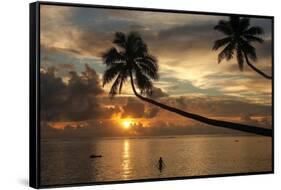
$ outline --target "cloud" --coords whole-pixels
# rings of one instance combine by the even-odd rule
[[[128,117],[139,118],[143,117],[143,116],[145,112],[145,107],[144,103],[141,102],[141,101],[134,98],[128,98],[127,101],[126,105],[125,105],[122,107],[123,111],[122,116],[123,118]]]
[[[124,118],[128,117],[133,118],[148,118],[150,119],[156,117],[158,113],[160,110],[159,108],[155,106],[137,99],[137,98],[128,97],[126,104],[122,106],[122,112],[121,117]]]
[[[165,88],[170,92],[171,95],[183,94],[181,95],[194,94],[207,94],[212,96],[215,95],[222,95],[221,88],[217,86],[207,86],[199,87],[199,85],[197,85],[193,84],[190,80],[180,80],[176,79],[172,80],[170,79],[171,83],[173,80],[173,83],[169,86]]]
[[[85,70],[81,73],[78,74],[76,71],[69,71],[69,79],[66,84],[61,77],[56,76],[56,68],[49,68],[46,70],[41,70],[41,90],[41,119],[44,121],[78,121],[102,117],[110,117],[113,113],[118,111],[118,107],[105,108],[100,104],[97,98],[99,95],[103,94],[103,90],[101,87],[99,78],[95,70],[91,68],[87,65],[85,65]]]
[[[156,117],[158,113],[160,110],[159,108],[155,106],[142,101],[135,98],[129,97],[126,104],[122,106],[122,111],[123,109],[121,116],[123,118],[129,117],[132,118],[146,118],[150,119]]]
[[[272,117],[270,116],[266,116],[258,117],[254,115],[252,115],[248,113],[245,113],[241,115],[240,120],[243,123],[250,124],[250,125],[262,127],[267,128],[272,128]]]
[[[243,122],[245,122],[255,124],[257,123],[257,120],[253,119],[252,118],[250,114],[242,114],[241,118],[239,119]]]
[[[158,113],[160,110],[161,109],[155,106],[146,106],[148,107],[144,115],[145,118],[152,118],[156,117]]]
[[[103,50],[109,46],[111,42],[112,34],[103,31],[99,31],[94,21],[98,18],[93,17],[93,19],[90,25],[89,21],[86,16],[86,10],[72,7],[57,6],[53,6],[43,5],[41,8],[41,23],[41,33],[40,38],[41,46],[43,46],[47,49],[51,49],[51,48],[78,56],[99,56]],[[78,19],[79,14],[77,14],[80,10],[84,10],[84,18],[87,22],[86,23],[82,20]],[[96,12],[91,10],[90,12]],[[91,16],[95,16],[94,14]]]
[[[151,96],[150,97],[154,99],[165,97],[169,96],[169,94],[165,92],[160,88],[156,87],[153,87]]]
[[[151,123],[150,126],[146,126],[141,122],[136,122],[130,126],[130,130],[123,129],[116,121],[112,120],[92,120],[87,122],[79,123],[65,124],[65,127],[62,129],[57,129],[53,127],[56,123],[41,122],[42,139],[48,139],[52,138],[67,139],[84,138],[107,137],[122,137],[122,136],[134,138],[138,137],[143,138],[147,138],[147,136],[162,136],[162,138],[168,137],[169,138],[175,138],[175,135],[198,135],[209,134],[207,135],[216,134],[245,134],[245,133],[238,131],[228,129],[224,128],[214,127],[198,123],[193,123],[192,125],[188,125],[184,123],[179,123],[163,121],[155,123]]]
[[[157,136],[162,135],[167,136],[180,135],[203,134],[245,134],[237,131],[208,125],[176,115],[171,112],[162,109],[151,104],[148,104],[132,97],[121,97],[112,101],[108,98],[103,102],[103,97],[96,101],[101,103],[96,106],[103,114],[99,116],[99,112],[88,120],[59,121],[57,120],[43,121],[41,126],[43,138],[86,138],[101,137],[130,136],[134,137],[145,136]],[[201,96],[197,97],[166,97],[160,100],[167,104],[194,113],[201,114],[208,117],[223,120],[270,128],[272,123],[271,106],[250,103],[231,97],[212,97]],[[119,118],[115,119],[112,115],[117,113],[122,114],[121,119],[128,117],[132,118],[134,122],[129,130],[123,129]],[[108,105],[103,107],[100,105]],[[110,102],[114,104],[109,105]]]
[[[233,116],[231,117],[239,116],[239,117],[243,114],[247,113],[256,116],[271,116],[271,105],[263,105],[263,104],[247,102],[240,98],[229,96],[202,96],[194,97],[180,96],[182,97],[177,97],[166,99],[165,100],[169,105],[191,112],[205,115],[211,117],[223,116],[228,117]]]

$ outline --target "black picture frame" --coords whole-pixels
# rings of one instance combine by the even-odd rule
[[[100,5],[82,4],[53,2],[41,1],[39,2],[30,3],[29,13],[30,17],[29,20],[30,56],[30,78],[29,82],[30,86],[29,97],[29,124],[30,122],[29,132],[29,185],[34,188],[41,188],[62,187],[91,185],[108,184],[128,183],[152,181],[175,180],[218,177],[237,176],[247,175],[266,174],[274,174],[274,100],[274,17],[272,16],[226,13],[208,12],[194,11],[161,9],[151,8],[131,7]],[[233,15],[244,16],[254,18],[266,18],[271,20],[272,24],[272,43],[271,47],[272,59],[272,131],[272,170],[268,172],[254,172],[230,174],[208,175],[173,177],[169,178],[149,179],[143,179],[120,181],[93,182],[87,183],[60,184],[46,185],[41,185],[40,180],[40,5],[49,5],[64,6],[77,7],[100,8],[124,10],[129,10],[174,13],[189,13],[202,15],[233,16]]]

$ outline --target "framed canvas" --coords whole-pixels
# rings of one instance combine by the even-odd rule
[[[30,4],[30,186],[34,188],[151,181],[257,174],[274,173],[274,97],[274,63],[274,34],[274,18],[270,16],[201,12],[77,4],[48,2],[36,2]]]

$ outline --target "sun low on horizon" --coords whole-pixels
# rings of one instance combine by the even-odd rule
[[[131,126],[135,123],[134,122],[131,118],[125,118],[127,119],[122,119],[121,124],[124,129],[128,129],[132,127]]]

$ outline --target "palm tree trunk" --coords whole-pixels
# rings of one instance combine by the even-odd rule
[[[270,76],[261,71],[253,65],[251,64],[246,53],[244,53],[245,58],[248,66],[256,72],[262,76],[267,79],[272,80],[272,76]]]
[[[227,128],[256,134],[266,136],[272,136],[272,130],[270,129],[263,128],[247,125],[230,122],[212,119],[208,118],[195,114],[180,110],[176,108],[163,104],[151,99],[142,96],[138,94],[135,88],[132,73],[130,73],[130,76],[132,88],[135,95],[140,99],[147,102],[152,104],[169,111],[188,118],[205,123],[210,125],[214,125],[214,126]]]

